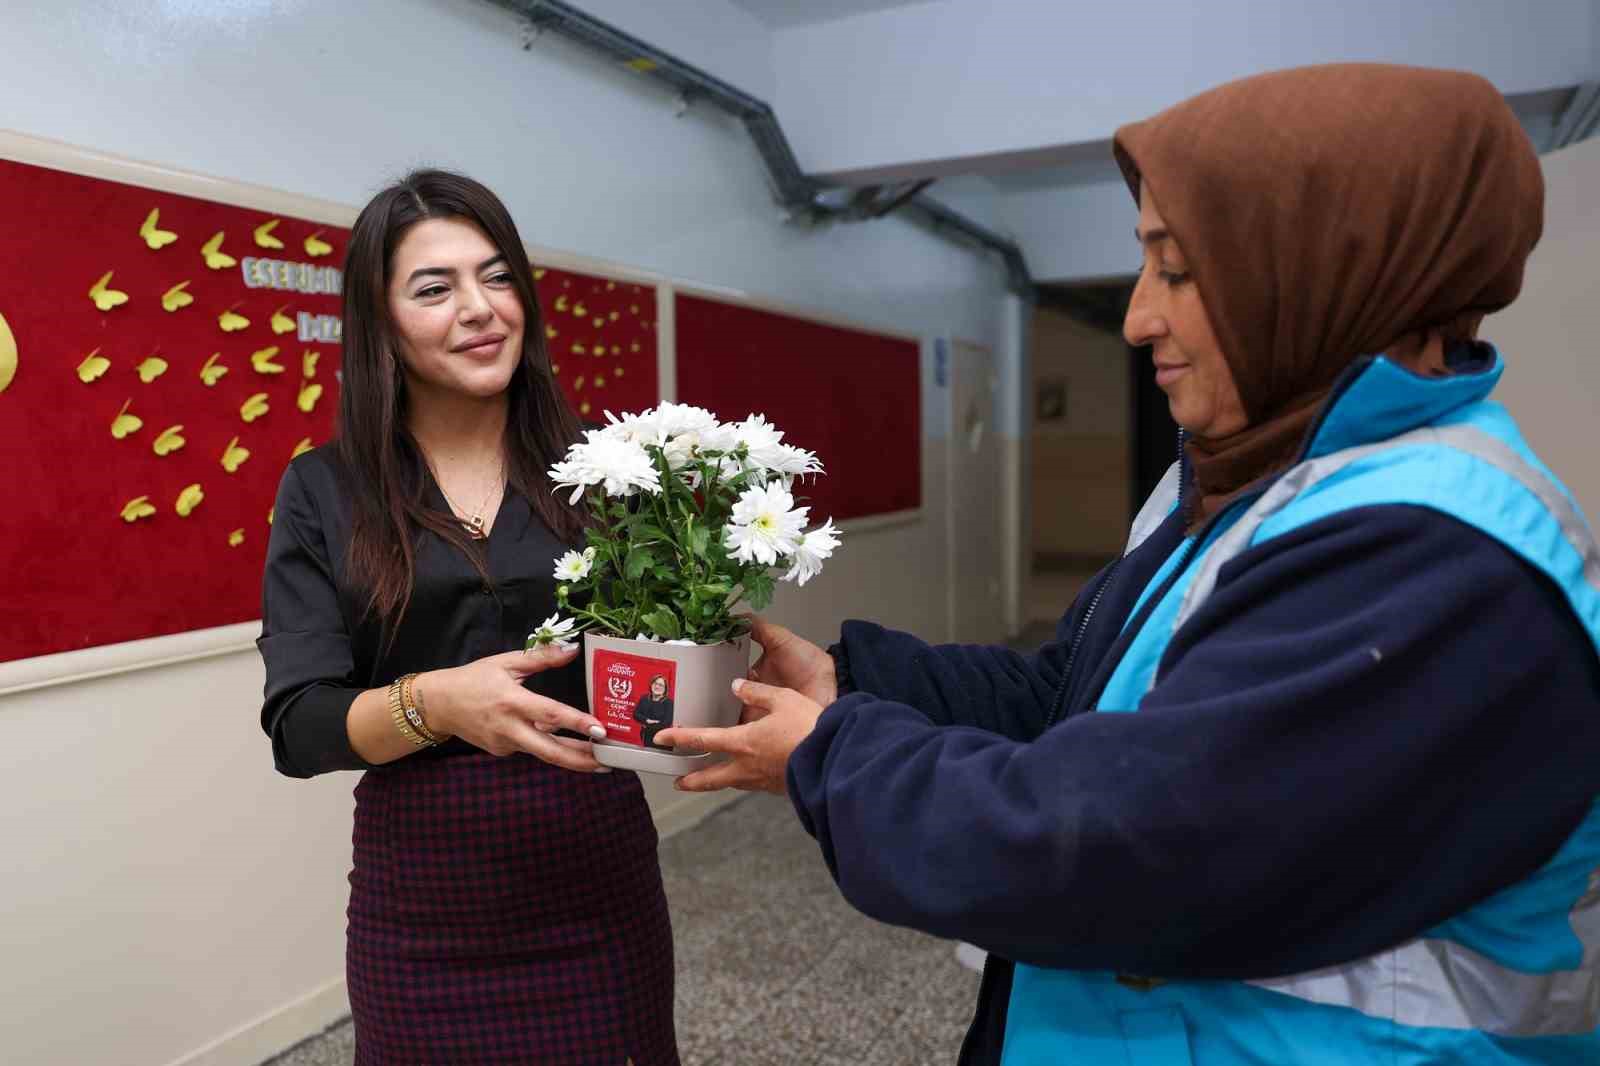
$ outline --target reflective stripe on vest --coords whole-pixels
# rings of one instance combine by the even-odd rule
[[[1319,971],[1246,983],[1316,1003],[1349,1008],[1408,1026],[1480,1031],[1499,1036],[1522,1037],[1590,1034],[1600,1027],[1600,878],[1599,869],[1590,878],[1588,891],[1572,909],[1569,919],[1585,950],[1579,969],[1546,974],[1525,973],[1501,965],[1454,941],[1420,938],[1369,958]]]

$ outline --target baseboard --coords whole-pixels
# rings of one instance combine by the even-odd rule
[[[170,1066],[256,1066],[306,1039],[319,1033],[350,1013],[345,980],[341,977],[295,1001],[233,1031],[205,1046],[174,1061]]]

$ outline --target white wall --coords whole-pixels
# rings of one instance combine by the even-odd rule
[[[1600,246],[1600,137],[1542,157],[1547,194],[1544,236],[1529,261],[1522,294],[1508,309],[1486,320],[1480,333],[1501,349],[1508,368],[1495,396],[1512,411],[1533,448],[1574,493],[1593,526],[1600,529],[1600,362],[1596,358],[1595,336],[1600,335],[1600,270],[1596,270],[1596,253]]]
[[[984,157],[1060,159],[1070,146],[1109,138],[1118,125],[1150,114],[1214,84],[1267,69],[1334,61],[1385,61],[1476,70],[1509,94],[1577,84],[1600,75],[1600,2],[1590,0],[1417,0],[1406,4],[1383,0],[1207,0],[1147,0],[1135,4],[1064,3],[1059,0],[943,0],[781,31],[777,36],[778,113],[806,170],[858,180],[973,171]]]
[[[354,205],[415,162],[462,167],[502,193],[529,241],[717,286],[737,287],[889,328],[997,343],[1004,277],[997,265],[896,219],[810,232],[781,225],[758,158],[738,125],[697,111],[675,120],[671,100],[642,80],[546,36],[524,52],[520,20],[476,0],[85,0],[9,6],[3,31],[8,91],[0,101],[0,128]],[[339,1012],[351,776],[302,783],[275,778],[256,720],[263,678],[254,653],[243,653],[0,698],[0,901],[0,1059],[29,1064],[252,1063]],[[843,613],[863,613],[937,638],[944,635],[945,496],[942,395],[925,385],[924,522],[850,535],[826,574],[802,591],[785,587],[774,615],[824,639]],[[761,40],[727,3],[699,0],[674,10],[675,41],[760,49]],[[641,36],[662,19],[659,4],[594,4]]]

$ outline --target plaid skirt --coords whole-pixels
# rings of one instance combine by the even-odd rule
[[[657,838],[639,781],[630,773],[579,775],[522,755],[500,758],[476,751],[444,758],[411,759],[365,775],[356,788],[347,944],[347,981],[354,1022],[357,1066],[462,1066],[511,1063],[678,1066],[673,1019],[674,974],[671,932],[656,853]]]

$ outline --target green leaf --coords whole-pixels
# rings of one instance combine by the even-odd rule
[[[643,616],[641,620],[645,626],[649,628],[654,635],[665,640],[680,639],[682,631],[677,616],[667,606],[658,606],[655,610]]]
[[[774,580],[764,569],[746,573],[743,583],[748,601],[754,610],[761,611],[770,605],[774,591]]]
[[[689,532],[689,548],[693,555],[699,558],[705,558],[710,538],[710,530],[703,526],[695,526]]]
[[[724,582],[700,584],[693,586],[691,593],[695,599],[700,600],[719,601],[727,596],[731,590],[731,585]]]
[[[635,547],[630,550],[626,558],[624,568],[624,576],[627,581],[638,581],[656,560],[649,548]]]
[[[641,519],[631,525],[631,535],[635,540],[646,541],[664,541],[670,539],[669,534],[658,525]]]

